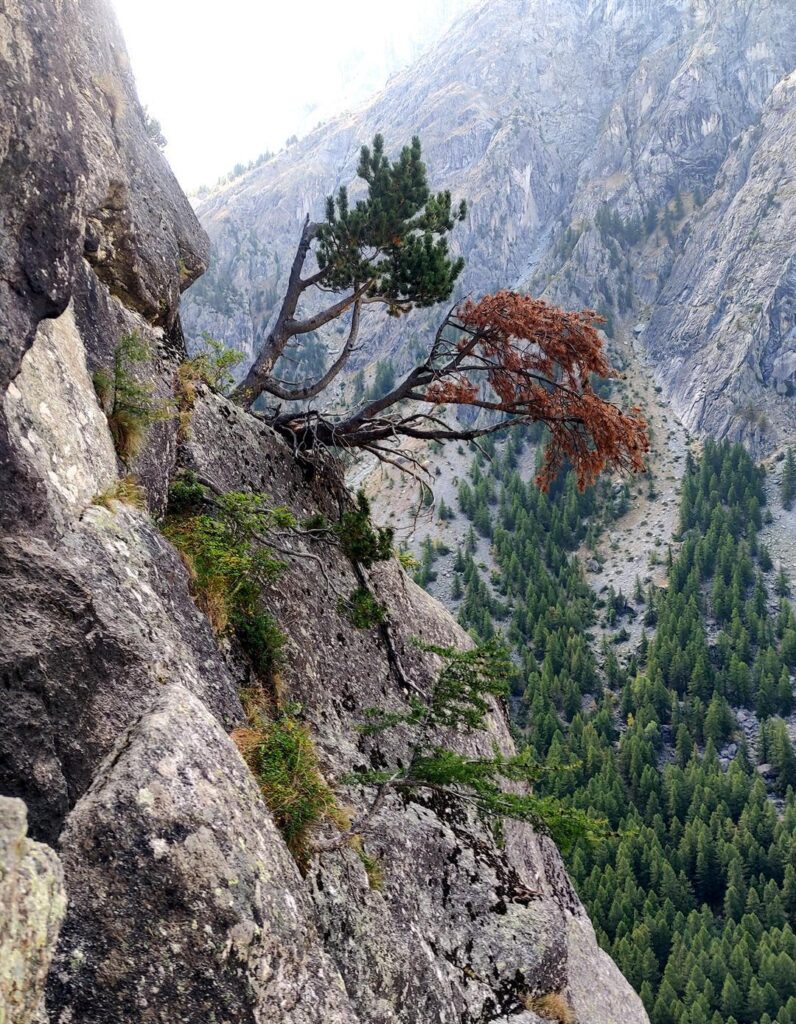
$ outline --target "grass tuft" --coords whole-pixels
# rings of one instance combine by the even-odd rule
[[[91,503],[114,512],[116,504],[121,503],[140,509],[147,508],[146,491],[134,476],[129,475],[121,478],[104,491],[94,496]]]
[[[565,996],[557,991],[545,994],[533,996],[525,996],[524,1003],[526,1008],[545,1020],[558,1022],[558,1024],[576,1024],[575,1016]]]
[[[230,370],[242,360],[242,354],[236,350],[227,348],[221,343],[212,338],[205,332],[202,337],[202,347],[192,358],[184,360],[177,369],[178,432],[181,442],[188,439],[193,410],[196,399],[196,384],[201,383],[225,395],[234,383],[234,378]]]
[[[172,414],[168,403],[159,402],[154,398],[152,386],[137,379],[135,371],[137,365],[148,362],[151,357],[149,346],[134,333],[124,337],[115,348],[111,369],[99,369],[94,375],[93,381],[98,400],[107,420],[117,454],[126,466],[140,452],[150,428],[154,423],[169,418]]]
[[[203,487],[187,477],[173,482],[169,496],[169,511],[163,526],[164,535],[180,550],[191,573],[195,599],[218,632],[233,631],[251,660],[255,672],[263,678],[270,676],[283,657],[285,640],[274,619],[261,605],[262,589],[280,574],[284,564],[256,539],[266,534],[272,522],[283,523],[292,521],[284,509],[265,510],[263,496],[231,492],[215,500],[209,511],[200,511],[205,506]]]
[[[355,834],[349,841],[349,846],[354,850],[363,866],[371,890],[378,891],[383,891],[385,879],[383,866],[381,860],[375,855],[370,854],[365,850],[361,836]]]
[[[255,777],[276,824],[282,834],[289,849],[301,868],[307,867],[311,853],[311,839],[318,827],[326,820],[335,822],[340,813],[334,793],[322,775],[314,745],[307,726],[297,718],[295,710],[289,707],[282,711],[269,713],[255,701],[249,700],[250,727],[235,730],[232,737]]]

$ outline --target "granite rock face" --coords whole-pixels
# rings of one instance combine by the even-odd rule
[[[417,798],[388,802],[367,851],[383,863],[384,888],[371,889],[362,862],[350,848],[316,855],[301,875],[229,733],[244,721],[239,692],[252,682],[242,657],[193,604],[189,572],[157,528],[170,481],[179,468],[194,469],[225,490],[258,490],[302,516],[320,512],[334,519],[348,500],[335,464],[304,465],[262,422],[200,386],[189,424],[168,416],[151,428],[137,458],[121,464],[91,378],[130,332],[149,342],[150,358],[134,370],[159,402],[173,397],[181,342],[179,291],[204,265],[206,240],[145,128],[110,9],[98,0],[21,4],[8,0],[0,6],[2,95],[0,195],[7,229],[0,243],[2,463],[0,791],[27,802],[32,836],[55,847],[62,861],[68,908],[41,1010],[41,986],[63,906],[56,855],[22,839],[20,804],[10,802],[16,824],[3,848],[2,885],[32,859],[36,883],[26,927],[1,936],[10,946],[15,1022],[33,1013],[50,1024],[201,1021],[349,1024],[534,1021],[522,1001],[534,993],[563,992],[581,1024],[646,1024],[640,1001],[597,943],[553,844],[527,826],[510,826],[501,846],[483,823],[452,801]],[[408,695],[394,666],[397,656],[413,685],[428,688],[439,665],[411,643],[413,636],[451,645],[470,642],[450,617],[391,561],[373,569],[371,585],[389,610],[392,651],[379,630],[355,630],[337,605],[358,583],[351,566],[334,544],[296,550],[264,601],[288,638],[282,696],[301,705],[327,779],[355,809],[366,805],[370,794],[342,785],[350,769],[406,755],[406,736],[364,737],[355,727],[369,706],[404,707]],[[496,707],[488,733],[460,741],[472,753],[512,747],[507,722]],[[147,507],[126,504],[112,496],[127,473],[146,489]]]
[[[55,948],[66,904],[61,863],[51,847],[27,839],[25,805],[19,800],[0,797],[0,907],[2,911],[0,922],[0,1020],[5,1024],[27,1024],[39,1020],[45,983]]]
[[[210,270],[186,298],[185,319],[190,339],[206,330],[252,356],[265,336],[305,214],[322,215],[324,196],[354,177],[358,146],[379,130],[394,149],[420,134],[433,185],[469,199],[470,218],[454,233],[467,262],[459,294],[482,294],[498,286],[527,288],[567,307],[599,308],[615,331],[628,335],[638,322],[648,330],[638,336],[677,412],[693,430],[742,439],[760,454],[793,437],[796,344],[792,328],[794,246],[788,209],[796,170],[791,128],[795,100],[789,76],[796,65],[796,10],[790,0],[708,2],[697,0],[490,0],[463,14],[434,49],[398,76],[362,111],[336,119],[277,156],[208,196],[197,210],[213,244]],[[368,369],[377,358],[391,357],[400,368],[411,359],[405,326],[375,322],[372,342],[351,365]],[[409,329],[423,339],[433,318],[416,314]],[[763,403],[774,411],[763,420],[758,413]]]
[[[413,797],[407,804],[396,796],[389,802],[367,850],[381,861],[385,882],[381,891],[371,889],[360,861],[352,851],[322,855],[307,878],[325,947],[337,964],[359,1021],[484,1021],[519,1014],[523,994],[562,990],[569,992],[579,1019],[595,1024],[646,1019],[639,999],[621,979],[613,963],[597,949],[592,927],[572,889],[555,846],[526,826],[509,825],[502,851],[485,825],[453,803]],[[408,696],[394,676],[378,630],[355,630],[336,606],[358,584],[349,563],[335,547],[312,551],[323,560],[320,574],[300,558],[290,565],[269,599],[269,608],[289,637],[288,658],[280,680],[285,699],[300,703],[310,721],[327,778],[340,781],[354,768],[389,763],[407,755],[406,738],[365,738],[353,727],[369,706],[399,707]],[[284,444],[254,418],[209,395],[196,405],[183,463],[224,490],[235,487],[265,491],[303,517],[319,511],[335,517],[335,490],[321,472],[307,483],[296,465],[284,472]],[[436,669],[433,660],[419,652],[412,639],[443,646],[468,644],[470,640],[443,609],[391,562],[371,569],[371,586],[389,608],[394,648],[408,679],[424,688]],[[494,714],[490,735],[467,739],[469,753],[488,755],[494,742],[510,751],[509,726],[502,714]],[[346,802],[361,810],[367,805],[367,793],[346,791]]]
[[[179,293],[206,268],[207,240],[161,153],[149,139],[121,35],[103,0],[5,0],[0,12],[0,200],[3,217],[0,262],[0,388],[4,395],[44,319],[60,317],[72,302],[72,316],[85,345],[85,359],[91,372],[106,364],[113,349],[124,333],[138,332],[156,348],[182,347],[177,314]],[[5,496],[0,515],[4,524],[26,523],[40,534],[53,528],[40,476],[34,474],[14,484],[25,468],[10,447],[4,422],[0,419],[0,485]]]
[[[297,869],[266,809],[254,780],[226,734],[204,704],[177,682],[167,686],[124,737],[73,811],[60,840],[71,897],[70,910],[48,992],[52,1021],[222,1021],[287,1020],[298,1022],[354,1021],[339,974],[319,941],[311,905]]]

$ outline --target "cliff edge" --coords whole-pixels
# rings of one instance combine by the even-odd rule
[[[371,885],[361,858],[349,846],[318,855],[300,872],[229,732],[245,723],[240,692],[252,683],[246,663],[194,604],[188,570],[158,527],[171,481],[180,469],[194,471],[222,491],[258,491],[304,518],[320,513],[332,520],[345,504],[332,465],[303,466],[260,421],[198,384],[189,423],[170,413],[153,424],[139,453],[123,466],[91,380],[130,335],[146,343],[149,355],[138,371],[164,409],[172,409],[183,348],[178,312],[180,293],[206,266],[207,240],[147,130],[114,18],[102,0],[8,1],[0,5],[0,197],[4,229],[0,250],[0,485],[3,496],[0,548],[0,676],[0,791],[26,802],[31,837],[58,851],[68,904],[38,1020],[96,1022],[436,1022],[539,1021],[525,1005],[530,997],[558,994],[580,1024],[644,1024],[642,1003],[601,950],[553,844],[526,825],[508,824],[501,844],[477,816],[445,799],[390,797],[367,852],[381,862],[382,885]],[[299,547],[265,601],[288,641],[281,683],[284,699],[301,706],[326,779],[338,783],[351,769],[405,755],[400,736],[364,737],[355,727],[369,706],[404,707],[409,696],[378,629],[356,629],[338,609],[338,596],[358,586],[352,566],[337,547],[323,546],[308,559]],[[468,640],[449,615],[389,561],[372,570],[370,584],[389,612],[393,645],[414,687],[428,687],[439,665],[412,638],[451,646]],[[42,852],[50,877],[49,912],[30,921],[40,945],[52,949],[62,907],[56,858]],[[489,734],[468,741],[473,752],[512,749],[507,723],[496,710]],[[129,473],[146,489],[146,506],[108,498]],[[24,1006],[37,1008],[47,956],[29,976]],[[11,1004],[3,1008],[9,1021],[28,1020]],[[351,791],[354,808],[364,806],[368,794]]]

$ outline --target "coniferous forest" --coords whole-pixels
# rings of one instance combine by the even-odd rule
[[[788,1024],[796,1019],[796,760],[784,718],[794,710],[792,677],[796,669],[796,624],[784,572],[769,591],[764,578],[772,559],[758,538],[765,513],[764,475],[741,446],[707,441],[699,459],[688,456],[681,498],[679,533],[668,553],[666,587],[637,586],[634,595],[597,596],[586,583],[574,550],[611,518],[599,509],[623,510],[606,484],[579,493],[572,475],[562,475],[545,495],[516,468],[523,445],[539,438],[526,434],[488,445],[459,488],[459,507],[472,524],[466,543],[455,553],[453,595],[460,595],[459,620],[479,638],[503,632],[519,665],[511,707],[518,737],[548,769],[543,790],[604,819],[611,838],[598,843],[581,840],[568,853],[568,867],[603,944],[642,997],[654,1024]],[[621,642],[630,618],[644,622],[636,645],[595,639],[598,620]],[[473,559],[476,534],[489,538],[496,567],[490,574]],[[736,712],[754,723],[751,734],[739,730]]]

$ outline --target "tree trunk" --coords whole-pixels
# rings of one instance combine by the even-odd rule
[[[311,222],[308,214],[305,219],[300,240],[291,269],[287,291],[273,329],[269,334],[264,345],[245,378],[232,396],[246,408],[250,407],[263,391],[263,387],[293,333],[289,328],[295,314],[301,294],[305,289],[307,283],[301,280],[301,273],[312,242],[318,230],[318,224]]]

